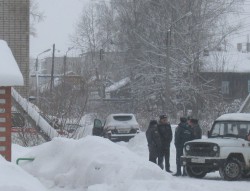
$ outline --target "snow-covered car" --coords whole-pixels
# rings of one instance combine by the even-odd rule
[[[244,113],[232,113],[228,114],[225,114],[216,119],[213,124],[211,129],[208,133],[208,139],[200,139],[187,142],[184,146],[184,154],[181,158],[182,165],[183,165],[187,173],[190,177],[203,178],[207,173],[215,171],[219,171],[222,178],[226,180],[238,180],[244,177],[248,177],[250,174],[250,141],[246,140],[247,133],[250,131],[250,114]]]
[[[139,124],[138,123],[134,114],[120,113],[122,114],[109,114],[103,126],[101,120],[97,119],[94,120],[94,125],[92,133],[93,135],[102,136],[111,140],[112,141],[127,141],[132,138],[138,133],[140,132]]]

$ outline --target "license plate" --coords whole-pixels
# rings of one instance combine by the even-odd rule
[[[122,133],[128,133],[128,131],[124,130],[120,130],[117,132]]]
[[[191,162],[196,163],[205,163],[205,159],[203,158],[193,158],[192,157]]]

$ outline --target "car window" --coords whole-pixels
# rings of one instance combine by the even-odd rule
[[[113,116],[113,119],[117,121],[128,121],[132,119],[132,116]]]

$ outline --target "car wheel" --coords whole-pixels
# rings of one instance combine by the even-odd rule
[[[191,177],[198,178],[202,178],[206,176],[207,172],[206,171],[205,172],[203,168],[195,166],[191,166],[187,165],[185,168],[187,175]]]
[[[219,170],[221,177],[225,180],[233,181],[235,180],[239,180],[242,176],[242,166],[241,162],[237,159],[235,158],[231,158],[233,159],[229,159]]]

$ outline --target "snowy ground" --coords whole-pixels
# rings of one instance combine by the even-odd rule
[[[249,180],[234,182],[222,181],[217,173],[208,174],[204,179],[195,179],[187,177],[174,177],[170,174],[163,171],[156,165],[148,161],[148,153],[145,133],[140,133],[128,143],[123,142],[115,143],[103,138],[90,136],[77,140],[62,138],[55,138],[50,142],[31,148],[26,148],[13,144],[13,163],[6,162],[3,158],[0,158],[0,190],[7,191],[101,191],[164,191],[168,190],[179,191],[209,191],[213,190],[220,191],[245,191],[249,185]],[[175,149],[173,143],[171,146],[171,170],[175,171]],[[31,162],[21,161],[18,167],[14,161],[19,157],[34,157],[35,161]]]

